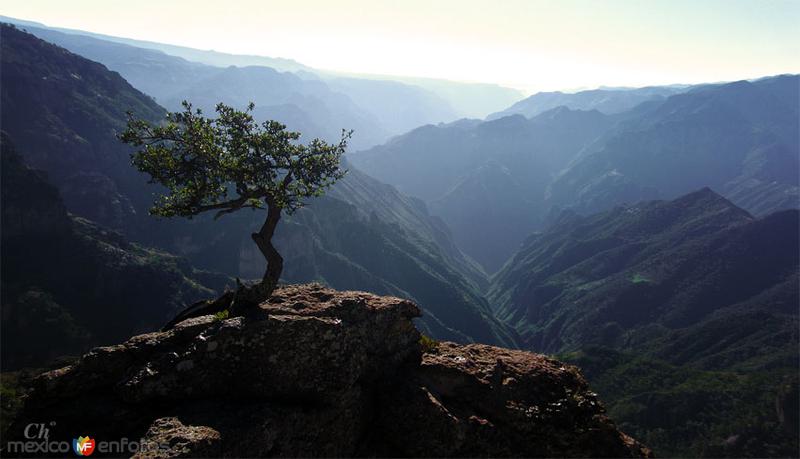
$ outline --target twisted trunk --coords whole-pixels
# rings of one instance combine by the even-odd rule
[[[265,299],[269,297],[276,287],[280,278],[283,267],[283,258],[271,242],[276,228],[281,218],[282,210],[273,200],[268,198],[267,201],[268,213],[265,221],[258,233],[251,233],[252,238],[267,261],[267,268],[262,281],[259,287],[259,296]]]
[[[215,300],[198,302],[188,307],[167,324],[162,330],[170,329],[180,322],[189,318],[202,315],[213,314],[226,310],[233,316],[242,314],[268,300],[277,286],[283,267],[283,258],[272,244],[272,238],[281,217],[282,209],[270,198],[266,198],[268,209],[267,217],[259,232],[250,235],[267,261],[268,265],[261,283],[251,287],[242,285],[237,278],[238,289],[234,292],[228,292]]]

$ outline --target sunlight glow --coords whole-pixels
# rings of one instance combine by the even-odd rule
[[[604,1],[460,0],[406,0],[402,1],[344,0],[337,1],[311,0],[299,1],[249,0],[221,2],[142,0],[133,3],[98,0],[49,1],[41,0],[7,0],[0,9],[0,14],[62,27],[234,53],[290,58],[315,68],[356,73],[430,77],[501,84],[526,90],[576,89],[604,85],[627,86],[731,80],[800,71],[800,1],[707,0],[700,2],[681,0],[655,1],[608,0]]]

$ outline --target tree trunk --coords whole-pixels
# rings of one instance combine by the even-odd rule
[[[267,200],[268,214],[265,222],[258,233],[251,233],[252,238],[267,261],[267,268],[262,281],[258,289],[259,295],[265,300],[269,297],[276,287],[280,278],[283,267],[283,258],[272,243],[272,239],[275,229],[281,218],[282,209],[275,204],[270,198]]]

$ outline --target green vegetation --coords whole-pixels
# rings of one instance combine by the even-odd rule
[[[215,313],[214,316],[215,320],[219,321],[224,320],[229,318],[230,314],[229,310],[225,308],[225,310]]]
[[[560,355],[561,359],[579,366],[590,380],[591,386],[606,404],[610,415],[624,431],[651,447],[660,457],[758,457],[791,456],[798,451],[797,422],[784,414],[796,412],[798,369],[776,369],[757,372],[707,371],[687,365],[677,366],[649,356],[643,356],[590,346],[582,351]]]
[[[431,352],[437,349],[439,345],[439,342],[425,335],[421,335],[420,342],[421,349],[423,353]]]

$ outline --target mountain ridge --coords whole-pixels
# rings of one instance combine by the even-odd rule
[[[688,90],[688,86],[651,86],[639,88],[603,88],[567,93],[559,91],[547,92],[539,92],[513,104],[504,110],[490,114],[485,119],[492,120],[515,114],[519,114],[530,118],[557,107],[562,106],[575,110],[590,110],[595,109],[605,114],[611,115],[621,113],[643,103],[663,100],[667,97]]]

